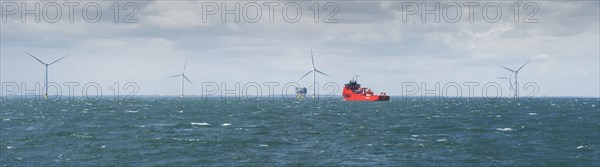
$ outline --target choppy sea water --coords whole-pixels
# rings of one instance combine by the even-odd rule
[[[337,98],[297,101],[279,98],[259,100],[235,100],[165,97],[138,97],[124,101],[103,98],[93,101],[64,99],[54,102],[31,99],[14,99],[1,102],[0,162],[3,166],[10,165],[35,166],[188,166],[196,165],[221,166],[311,166],[328,165],[371,166],[600,166],[600,102],[598,98],[539,98],[514,100],[506,99],[431,99],[392,97],[392,102],[344,102]]]

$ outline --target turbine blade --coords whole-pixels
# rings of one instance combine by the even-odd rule
[[[312,72],[314,71],[312,70],[309,71],[299,79],[298,78],[298,82],[308,75]]]
[[[169,77],[166,78],[169,79],[167,78],[172,78],[176,77],[181,76],[179,73],[178,75],[174,75]]]
[[[312,65],[314,69],[315,67],[315,66],[313,54],[312,47],[311,49],[311,55]]]
[[[521,67],[516,70],[516,71],[520,71],[523,67],[529,63],[529,61],[528,61],[524,63]]]
[[[516,72],[515,71],[511,69],[504,66],[498,65],[501,67],[512,72]]]
[[[39,62],[45,65],[47,63],[45,63],[36,57],[31,54],[27,52],[24,52],[29,55],[35,59]]]
[[[332,76],[329,76],[329,75],[322,72],[318,70],[314,70],[317,72],[326,76],[330,77]]]
[[[47,65],[51,65],[65,58],[66,57],[68,56],[65,56],[52,62]]]
[[[185,61],[182,73],[184,73],[187,65],[188,58],[186,56],[186,61]]]
[[[185,78],[185,80],[189,82],[187,83],[189,83],[193,86],[194,85],[185,75],[181,75]]]
[[[509,79],[506,77],[497,77],[497,79]]]

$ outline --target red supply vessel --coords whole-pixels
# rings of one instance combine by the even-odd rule
[[[350,83],[345,84],[342,94],[345,101],[387,101],[391,98],[383,92],[377,95],[375,95],[371,89],[365,88],[361,88],[360,84],[357,83],[357,80],[353,79],[349,82]]]

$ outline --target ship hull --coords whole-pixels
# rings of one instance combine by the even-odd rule
[[[388,96],[381,95],[373,96],[365,96],[361,94],[351,94],[349,97],[347,96],[344,97],[344,101],[387,101],[391,98]]]

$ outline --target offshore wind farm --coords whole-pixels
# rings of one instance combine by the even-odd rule
[[[0,6],[0,166],[300,166],[600,166],[600,1],[484,1],[474,2],[452,1],[238,1],[88,1],[68,2],[2,0]]]
[[[2,101],[4,117],[2,124],[4,137],[1,149],[11,156],[2,155],[2,161],[11,163],[43,160],[48,157],[54,161],[65,163],[72,160],[82,160],[92,164],[100,164],[116,155],[126,155],[137,160],[118,159],[118,163],[129,165],[213,164],[278,165],[295,164],[301,166],[331,164],[358,165],[433,165],[445,158],[470,159],[459,164],[480,165],[500,164],[515,165],[565,165],[586,166],[598,161],[596,148],[600,146],[596,141],[599,135],[588,131],[598,125],[598,98],[518,98],[518,92],[511,98],[457,98],[443,98],[393,97],[397,99],[382,103],[343,102],[340,98],[294,99],[279,97],[274,100],[258,100],[224,101],[218,98],[184,97],[186,82],[193,85],[186,75],[189,60],[186,58],[180,73],[166,78],[181,78],[181,97],[139,96],[116,104],[112,98],[102,97],[93,101],[81,99],[58,101],[28,99],[17,101]],[[343,98],[348,101],[386,101],[391,98],[385,94],[375,96],[370,89],[359,87],[358,78],[362,76],[351,71],[353,78],[344,88]],[[518,86],[516,76],[528,62],[515,69],[500,66],[511,72],[509,76],[498,78],[508,80],[509,92]],[[316,73],[330,76],[316,69],[311,48],[311,69],[297,81],[311,74],[316,88]],[[533,156],[541,162],[521,158],[541,147],[551,151],[534,151],[545,156]],[[365,156],[365,151],[368,156],[385,155],[380,157],[372,157],[365,161],[359,161],[353,157]],[[28,53],[26,53],[47,67],[64,58],[47,63]],[[573,125],[551,130],[554,134],[542,129],[561,125],[567,123]],[[562,158],[566,153],[588,158]],[[567,137],[547,137],[567,132],[571,134]],[[460,155],[453,155],[439,152],[440,148]],[[42,151],[33,145],[43,146],[53,152]],[[26,132],[21,132],[23,123],[28,126]],[[480,161],[486,157],[494,157],[499,159]],[[548,135],[538,135],[540,129]],[[492,139],[486,140],[477,139],[484,136]],[[207,153],[197,154],[198,148]],[[345,150],[340,154],[326,154],[340,151]],[[25,143],[18,140],[23,138],[28,138]],[[70,141],[57,143],[58,139]],[[315,92],[312,98],[319,98]],[[95,157],[92,161],[85,157]],[[32,120],[25,117],[37,117]],[[534,145],[529,141],[538,141]],[[408,155],[401,152],[413,152]]]

